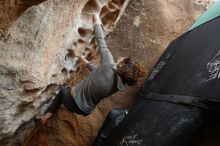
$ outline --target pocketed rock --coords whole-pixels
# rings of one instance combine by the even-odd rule
[[[128,0],[83,0],[79,1],[75,0],[50,0],[46,1],[40,0],[35,1],[13,0],[0,1],[0,14],[1,18],[0,25],[0,46],[1,50],[0,59],[0,111],[0,135],[1,145],[8,145],[18,143],[23,144],[33,133],[36,128],[32,118],[41,115],[45,110],[58,90],[60,86],[65,84],[69,79],[74,80],[78,64],[77,63],[79,56],[83,54],[88,55],[96,52],[96,45],[94,41],[93,24],[93,13],[98,13],[103,23],[105,34],[110,33],[128,4]]]

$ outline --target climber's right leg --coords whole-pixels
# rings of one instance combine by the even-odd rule
[[[47,109],[45,114],[41,116],[41,119],[43,123],[46,123],[47,119],[51,117],[52,114],[56,112],[59,108],[62,102],[62,98],[64,95],[63,93],[65,89],[64,87],[63,89],[61,89],[54,99],[52,103],[48,109]]]
[[[48,119],[53,113],[57,112],[57,111],[61,105],[62,104],[66,107],[68,111],[76,113],[80,115],[84,115],[85,116],[89,114],[85,113],[81,110],[79,108],[75,102],[74,97],[72,97],[71,93],[71,89],[70,87],[66,87],[59,91],[59,92],[48,109],[47,110],[45,114],[41,117],[41,121],[42,119],[43,121]]]
[[[85,113],[79,108],[74,99],[75,97],[74,98],[72,94],[71,93],[71,88],[67,88],[67,90],[66,90],[62,93],[66,95],[64,97],[63,95],[62,102],[64,106],[65,106],[68,111],[76,113],[80,115],[81,115],[85,116],[89,114]]]
[[[58,110],[62,103],[62,99],[64,95],[65,97],[64,93],[66,89],[67,88],[62,88],[64,89],[61,89],[54,99],[52,103],[48,109],[47,109],[46,113],[49,112],[50,113],[54,113]]]

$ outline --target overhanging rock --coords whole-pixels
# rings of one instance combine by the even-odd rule
[[[1,50],[0,59],[0,101],[1,105],[0,110],[0,138],[4,144],[14,143],[18,141],[21,143],[26,139],[24,133],[28,134],[33,129],[26,125],[33,117],[42,114],[48,106],[52,98],[58,89],[59,85],[63,84],[68,80],[74,78],[74,73],[77,68],[77,62],[78,58],[81,54],[90,55],[97,52],[93,32],[93,13],[99,13],[101,19],[103,23],[105,32],[107,34],[112,31],[128,3],[128,0],[81,0],[80,2],[76,0],[49,0],[37,5],[33,1],[33,6],[24,11],[17,20],[10,24],[10,27],[5,30],[4,35],[1,34],[0,46]],[[4,7],[8,6],[9,8],[30,6],[31,1],[24,2],[22,1],[7,1],[2,2]],[[22,131],[15,133],[19,126]],[[14,136],[12,140],[11,136]]]

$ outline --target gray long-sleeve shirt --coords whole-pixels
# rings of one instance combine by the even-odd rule
[[[92,71],[93,70],[87,78],[83,80],[78,84],[77,84],[75,88],[75,92],[76,96],[74,98],[76,103],[81,110],[86,113],[91,113],[92,111],[95,107],[98,102],[102,99],[109,96],[119,90],[123,90],[124,86],[121,80],[121,79],[115,70],[115,63],[112,55],[107,47],[107,46],[104,39],[104,35],[102,30],[101,25],[96,24],[95,27],[95,36],[98,46],[101,57],[101,64],[99,67],[95,68],[94,66],[88,65],[88,69],[89,67]]]

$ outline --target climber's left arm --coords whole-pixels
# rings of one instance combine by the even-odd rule
[[[101,64],[104,65],[114,65],[115,63],[112,55],[106,44],[104,37],[104,33],[102,29],[102,24],[100,19],[98,15],[96,14],[93,19],[94,19],[95,26],[94,27],[95,33],[95,37],[97,44],[101,57]]]

